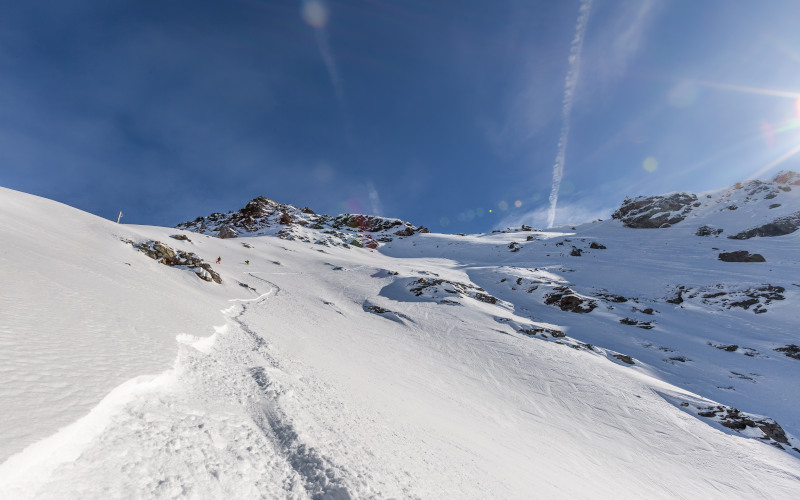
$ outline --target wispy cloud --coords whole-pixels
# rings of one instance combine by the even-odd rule
[[[559,192],[566,156],[567,143],[570,129],[572,108],[574,100],[575,90],[580,75],[580,57],[593,0],[582,0],[575,29],[575,34],[570,47],[569,62],[569,67],[565,81],[564,92],[562,102],[562,126],[558,144],[558,150],[553,170],[553,179],[551,191],[549,198],[550,208],[547,227],[552,227],[554,223]]]

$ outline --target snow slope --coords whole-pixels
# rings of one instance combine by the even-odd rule
[[[375,251],[328,239],[309,225],[290,226],[280,235],[224,239],[166,228],[118,225],[47,200],[4,189],[0,191],[0,267],[5,285],[0,293],[0,409],[0,498],[388,498],[679,497],[791,498],[800,490],[800,455],[792,450],[800,425],[795,407],[799,362],[774,349],[797,342],[798,234],[743,240],[723,239],[749,224],[714,209],[664,229],[632,229],[611,220],[553,231],[516,231],[472,236],[421,234],[390,238]],[[194,267],[162,265],[134,247],[154,240],[199,257],[223,278],[221,284],[201,280]],[[756,424],[734,430],[712,413],[718,403],[775,419],[789,433],[780,451]],[[733,306],[725,298],[762,283],[783,287],[782,300],[759,298],[764,313]],[[741,249],[764,254],[767,263],[718,262],[718,252]],[[718,238],[693,235],[701,221],[726,228]],[[727,294],[704,300],[706,288],[719,285]],[[790,191],[778,195],[786,208],[797,202]]]

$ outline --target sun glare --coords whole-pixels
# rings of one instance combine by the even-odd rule
[[[319,0],[308,0],[303,2],[302,15],[307,24],[317,29],[321,29],[326,26],[329,14],[327,8],[323,2]]]

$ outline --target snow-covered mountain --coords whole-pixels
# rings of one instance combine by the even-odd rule
[[[0,188],[0,268],[5,285],[0,292],[0,498],[384,498],[697,497],[791,498],[800,490],[799,334],[800,262],[800,174],[787,171],[768,181],[752,181],[712,193],[681,193],[625,200],[613,219],[543,231],[526,226],[477,235],[437,234],[401,220],[349,214],[332,217],[259,197],[237,212],[214,214],[171,228],[119,225],[48,200]]]

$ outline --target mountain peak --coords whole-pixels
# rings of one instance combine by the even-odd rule
[[[317,213],[308,207],[298,208],[294,205],[280,203],[264,196],[260,196],[249,201],[242,209],[224,214],[215,213],[179,224],[176,228],[223,238],[230,238],[240,236],[277,236],[283,239],[304,241],[327,246],[350,246],[376,248],[379,242],[389,242],[398,237],[405,237],[430,231],[423,226],[416,226],[400,219],[360,214],[341,214],[335,217]]]

